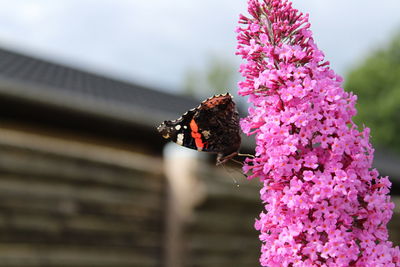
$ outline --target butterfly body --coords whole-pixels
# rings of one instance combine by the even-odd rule
[[[237,155],[241,142],[239,122],[239,118],[236,106],[230,94],[216,95],[203,101],[198,107],[188,111],[179,118],[172,121],[164,121],[157,129],[164,138],[183,146],[189,148],[207,152],[217,153],[217,165],[222,163]]]

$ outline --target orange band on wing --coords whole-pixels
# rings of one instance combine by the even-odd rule
[[[195,122],[193,118],[190,123],[190,127],[193,133],[194,132],[198,132],[198,126],[196,122]]]
[[[200,133],[197,131],[199,130],[198,126],[194,120],[193,118],[190,123],[190,127],[192,131],[191,134],[191,135],[195,140],[196,147],[199,149],[203,149],[204,148],[204,144],[201,138],[202,137]]]

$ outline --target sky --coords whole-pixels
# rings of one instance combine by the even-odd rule
[[[210,57],[215,56],[238,67],[241,61],[235,54],[236,38],[234,30],[238,25],[237,21],[239,13],[246,13],[246,0],[240,0],[96,0],[20,0],[16,1],[0,0],[0,46],[94,72],[164,90],[179,92],[182,88],[185,75],[189,69],[204,70]],[[309,13],[316,43],[323,51],[337,73],[344,75],[374,49],[386,44],[400,28],[400,0],[294,0],[294,6],[304,13]]]

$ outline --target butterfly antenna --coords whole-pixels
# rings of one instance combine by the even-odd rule
[[[231,158],[230,160],[243,166],[244,166],[244,163],[237,160]],[[247,179],[248,177],[248,175],[244,174],[246,173],[241,172],[236,169],[233,169],[233,170],[242,175],[246,177]]]
[[[225,164],[221,164],[221,165],[231,178],[236,186],[236,187],[240,187],[240,185],[234,176],[233,177],[227,169],[226,170]]]
[[[243,166],[244,164],[244,163],[239,161],[232,158],[230,160]]]

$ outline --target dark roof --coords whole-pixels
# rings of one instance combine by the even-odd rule
[[[198,105],[198,101],[188,97],[168,93],[156,90],[139,85],[105,77],[100,75],[54,63],[33,57],[6,50],[0,48],[0,94],[15,97],[48,105],[52,105],[68,109],[72,109],[97,115],[104,116],[150,127],[166,119],[174,119],[185,111]]]

